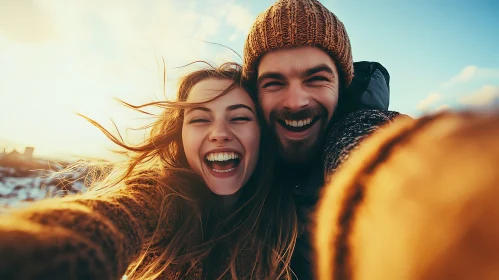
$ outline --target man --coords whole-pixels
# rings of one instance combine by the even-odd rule
[[[311,213],[314,209],[326,176],[332,173],[357,145],[360,141],[380,126],[396,117],[399,113],[382,110],[357,110],[364,108],[388,109],[388,73],[381,65],[374,63],[357,64],[354,72],[350,42],[345,28],[335,15],[316,0],[280,0],[258,16],[247,38],[244,49],[244,74],[249,82],[255,84],[259,102],[266,120],[275,133],[279,144],[279,153],[282,161],[279,165],[278,178],[294,189],[294,198],[297,210],[300,234],[298,238],[291,266],[298,279],[313,279],[310,240],[310,231],[313,227]],[[382,80],[385,86],[380,86],[374,80]],[[368,72],[365,76],[355,74]]]

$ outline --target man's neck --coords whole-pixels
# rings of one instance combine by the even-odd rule
[[[295,163],[288,162],[283,159],[280,159],[278,164],[281,175],[285,177],[279,178],[296,185],[301,184],[308,179],[311,175],[321,163],[321,157],[317,156],[305,162],[299,162]]]

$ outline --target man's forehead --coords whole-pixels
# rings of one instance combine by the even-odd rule
[[[316,67],[319,65],[327,65],[335,71],[335,64],[329,55],[324,51],[316,47],[307,46],[305,47],[290,48],[274,50],[265,54],[261,59],[258,68],[258,76],[269,72],[282,74],[286,76],[293,75],[297,75],[308,69]]]

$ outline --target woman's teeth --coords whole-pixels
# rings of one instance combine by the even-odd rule
[[[233,152],[213,152],[215,153],[210,153],[206,155],[205,160],[206,158],[206,163],[211,170],[218,173],[226,173],[232,171],[236,169],[240,162],[240,154]]]
[[[306,118],[308,119],[300,120],[284,120],[284,121],[287,126],[296,127],[301,127],[307,125],[308,125],[312,122],[312,118]]]
[[[219,153],[210,153],[206,156],[206,160],[211,161],[226,161],[236,159],[240,158],[239,157],[239,155],[233,152],[221,152]]]
[[[236,167],[225,170],[212,169],[214,172],[223,173],[229,172],[234,170],[235,168]]]

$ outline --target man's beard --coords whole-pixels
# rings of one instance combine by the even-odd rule
[[[286,109],[280,110],[273,110],[270,115],[270,124],[271,130],[278,144],[280,157],[287,162],[291,164],[306,164],[317,157],[322,146],[323,134],[328,122],[328,112],[326,108],[318,104],[318,105],[294,112],[292,112]],[[276,126],[284,124],[283,120],[303,120],[308,118],[312,119],[314,123],[313,125],[320,125],[320,133],[317,135],[311,135],[315,138],[307,138],[302,141],[283,141],[279,136]],[[320,122],[317,124],[314,122]]]
[[[310,162],[317,157],[320,150],[321,142],[319,139],[315,139],[314,143],[305,147],[302,143],[290,144],[285,146],[281,143],[278,135],[276,135],[276,139],[279,144],[279,154],[282,159],[290,164],[295,165],[299,165],[306,164]]]

